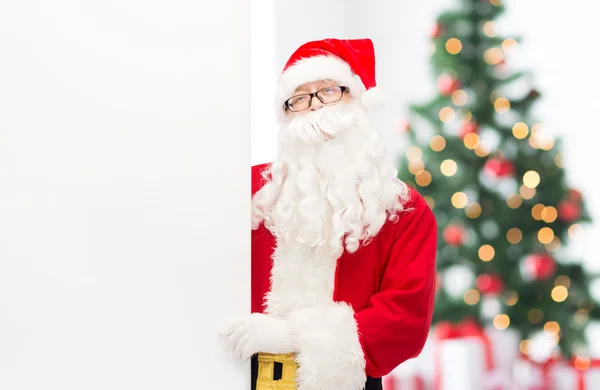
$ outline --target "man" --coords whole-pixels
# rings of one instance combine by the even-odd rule
[[[422,197],[398,179],[397,174],[369,121],[367,109],[377,101],[374,50],[370,39],[348,40],[327,39],[304,44],[291,56],[282,73],[277,90],[278,115],[281,126],[277,161],[252,168],[252,314],[231,326],[225,333],[225,344],[242,360],[253,359],[253,388],[315,390],[381,390],[381,378],[403,362],[419,354],[425,342],[431,321],[435,287],[436,223],[432,212]],[[284,364],[277,367],[278,356]],[[265,372],[274,378],[264,378]]]

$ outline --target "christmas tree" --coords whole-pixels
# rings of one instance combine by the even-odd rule
[[[519,331],[523,340],[521,350],[527,352],[528,338],[540,331],[552,335],[564,356],[570,357],[585,345],[584,330],[589,318],[599,318],[588,290],[590,278],[579,259],[570,259],[563,249],[578,227],[590,220],[581,192],[569,187],[562,163],[561,142],[547,133],[531,108],[542,96],[531,84],[531,77],[525,72],[512,72],[508,66],[511,50],[519,44],[521,38],[500,36],[497,32],[497,21],[505,9],[499,0],[462,0],[461,9],[442,13],[432,33],[432,70],[439,93],[427,103],[411,106],[411,119],[406,128],[411,143],[400,163],[399,177],[420,192],[433,210],[439,224],[438,270],[439,279],[434,323],[474,318],[482,324],[500,329],[513,328]]]

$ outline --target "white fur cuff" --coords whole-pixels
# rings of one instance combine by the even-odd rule
[[[366,380],[365,365],[365,358],[359,341],[357,325],[352,308],[344,303],[335,303],[330,305],[321,307],[304,309],[290,313],[289,318],[292,328],[292,333],[299,350],[296,360],[299,366],[297,374],[298,390],[360,390],[364,388]]]

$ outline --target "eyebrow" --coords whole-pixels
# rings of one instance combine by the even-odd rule
[[[331,86],[335,86],[337,84],[333,81],[323,81],[319,84],[317,84],[317,86],[316,90],[320,90],[327,87]],[[299,89],[294,92],[294,96],[302,94],[308,94],[309,92],[307,89],[303,88],[301,89]]]

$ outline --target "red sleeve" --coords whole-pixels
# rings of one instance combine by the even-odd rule
[[[368,307],[356,313],[355,317],[358,325],[359,338],[366,360],[366,374],[372,377],[383,377],[404,361],[417,356],[421,351],[427,338],[432,318],[435,293],[437,228],[435,218],[430,208],[420,194],[411,188],[411,199],[406,207],[412,207],[412,211],[404,211],[399,220],[387,265],[384,272],[379,292],[370,299]]]
[[[251,168],[251,184],[252,186],[251,191],[252,197],[259,190],[260,190],[266,181],[261,174],[270,166],[270,163],[263,163],[265,164],[253,165]]]

